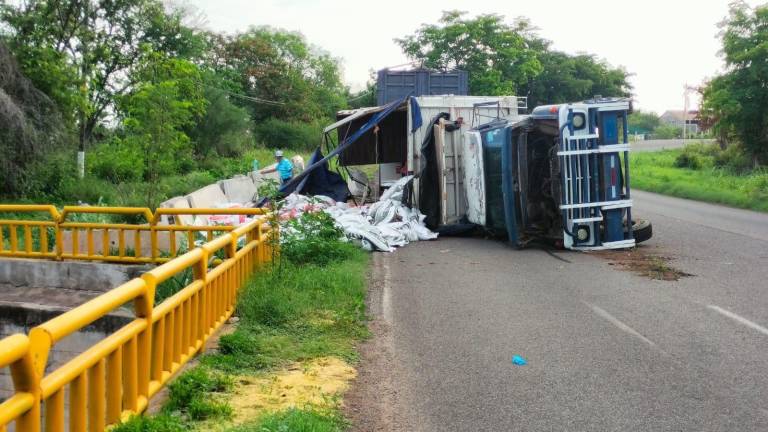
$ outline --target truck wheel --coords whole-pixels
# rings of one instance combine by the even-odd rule
[[[652,224],[647,220],[634,220],[632,227],[633,236],[635,240],[636,244],[644,242],[652,237]]]

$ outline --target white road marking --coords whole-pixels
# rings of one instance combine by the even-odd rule
[[[605,319],[618,328],[623,331],[631,335],[636,337],[642,341],[655,348],[658,349],[657,345],[629,326],[607,312],[597,306],[583,301],[583,303],[590,307],[597,315]]]
[[[715,305],[707,305],[708,308],[717,312],[729,318],[755,330],[765,335],[768,335],[768,328],[763,327],[758,324],[753,322],[734,313],[724,309]]]

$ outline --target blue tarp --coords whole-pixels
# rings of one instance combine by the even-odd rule
[[[411,133],[413,133],[421,127],[423,123],[420,107],[415,97],[410,99],[411,111],[411,115],[412,119],[411,124],[412,124]]]
[[[339,175],[328,170],[328,160],[344,151],[364,134],[373,128],[389,115],[397,108],[405,102],[409,96],[406,96],[387,105],[380,111],[376,113],[364,124],[355,132],[349,136],[325,157],[319,158],[322,155],[318,149],[310,160],[309,165],[304,171],[285,184],[281,186],[279,190],[282,196],[286,196],[296,191],[300,193],[307,193],[315,187],[312,185],[313,181],[319,180],[318,176],[310,175],[316,170],[322,167],[325,173]],[[342,198],[332,197],[338,201],[346,201],[347,195]],[[322,174],[320,178],[327,178],[329,174]],[[260,206],[265,204],[267,200],[265,199],[260,202]],[[315,155],[320,159],[316,160]],[[419,122],[421,117],[419,114]]]

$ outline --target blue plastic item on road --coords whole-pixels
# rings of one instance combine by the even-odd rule
[[[512,363],[519,366],[523,366],[527,364],[527,361],[522,357],[518,355],[514,355],[512,359]]]

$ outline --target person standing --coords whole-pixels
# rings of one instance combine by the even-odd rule
[[[281,184],[284,184],[291,180],[293,176],[293,165],[288,159],[284,157],[282,150],[278,150],[274,153],[276,164],[273,168],[266,168],[260,171],[259,170],[260,174],[266,174],[274,172],[278,172],[281,180]]]

